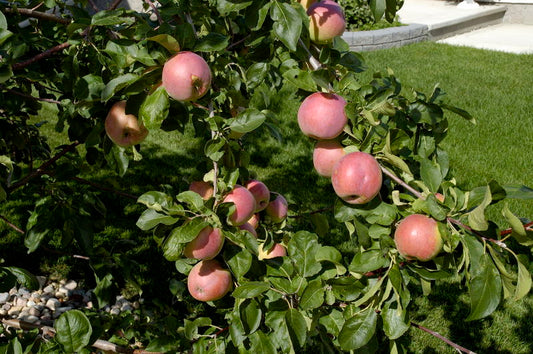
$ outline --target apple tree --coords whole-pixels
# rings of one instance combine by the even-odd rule
[[[404,350],[397,340],[409,330],[412,297],[428,295],[434,283],[454,278],[469,289],[471,309],[465,320],[474,321],[490,315],[504,299],[521,299],[531,288],[527,249],[533,242],[531,223],[512,214],[504,199],[531,194],[531,189],[502,186],[495,181],[467,192],[457,185],[448,156],[441,144],[447,133],[448,119],[474,119],[466,112],[445,102],[439,87],[427,94],[403,87],[393,72],[377,73],[370,82],[362,82],[358,74],[364,70],[364,60],[339,37],[344,29],[342,8],[332,0],[313,3],[284,0],[144,1],[145,13],[117,7],[118,0],[101,10],[94,2],[22,1],[0,2],[0,201],[27,198],[31,203],[17,220],[25,222],[25,230],[3,217],[14,233],[21,234],[29,254],[47,246],[73,250],[90,259],[97,307],[104,306],[119,276],[140,294],[144,288],[171,289],[174,304],[164,306],[155,298],[151,299],[158,313],[102,319],[97,311],[74,311],[61,316],[54,326],[55,338],[40,343],[38,333],[22,338],[7,330],[3,348],[22,348],[21,341],[35,352],[89,351],[99,338],[122,343],[121,350],[143,349],[156,352],[213,351],[299,352],[303,350],[350,351]],[[298,215],[281,190],[271,190],[254,170],[253,136],[267,133],[282,142],[280,126],[288,121],[299,125],[298,138],[317,140],[317,148],[308,153],[322,179],[331,177],[333,206]],[[170,186],[171,176],[184,170],[164,170],[165,179],[146,186],[136,195],[115,188],[127,183],[140,159],[151,159],[151,152],[143,150],[144,139],[159,130],[193,136],[199,143],[195,170],[182,177],[192,184]],[[117,207],[134,213],[139,233],[148,238],[161,273],[170,274],[168,286],[136,278],[136,271],[143,268],[142,260],[96,246],[95,237],[102,229],[121,226],[105,214]],[[51,147],[38,119],[44,106],[56,115],[54,130],[64,138],[60,145]],[[12,287],[17,281],[35,287],[32,275],[14,267],[3,267],[2,287]],[[369,1],[374,17],[394,19],[397,1]],[[302,102],[296,117],[279,116],[279,103],[289,97],[296,97]],[[497,203],[509,225],[501,226],[486,218],[486,208]],[[327,235],[335,229],[352,242],[350,250],[336,248]],[[112,172],[105,186],[89,179],[103,171]],[[112,332],[118,329],[124,334],[120,339]],[[125,209],[116,199],[127,199]],[[174,155],[184,148],[177,143]]]

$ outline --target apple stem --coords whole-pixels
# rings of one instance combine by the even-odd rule
[[[418,324],[413,322],[410,322],[412,326],[426,332],[439,339],[443,341],[457,350],[464,353],[474,354],[476,353],[455,343],[443,336],[436,332]]]
[[[427,199],[418,191],[412,187],[410,186],[404,181],[395,175],[390,171],[386,168],[380,165],[382,172],[398,184],[402,186],[415,196],[423,200]]]
[[[9,221],[5,216],[1,215],[0,214],[0,219],[1,219],[10,227],[16,231],[21,234],[25,234],[25,231],[24,231]]]

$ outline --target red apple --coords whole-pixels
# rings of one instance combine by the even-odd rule
[[[209,67],[207,63],[201,56],[189,51],[184,51],[178,53],[167,61],[164,65],[162,75],[162,83],[169,96],[180,101],[193,101],[198,99],[205,95],[210,87],[212,75]]]
[[[249,180],[244,186],[251,192],[255,199],[256,203],[256,208],[255,213],[259,212],[265,209],[269,203],[270,197],[270,192],[267,186],[263,182],[256,180]]]
[[[323,140],[317,142],[314,149],[313,154],[313,164],[315,168],[319,175],[326,177],[331,177],[333,170],[334,165],[346,154],[342,145],[338,141],[334,140]]]
[[[196,238],[192,241],[187,244],[183,252],[184,256],[188,258],[201,259],[211,259],[217,256],[223,246],[224,242],[224,237],[222,232],[220,229],[207,226],[201,230]]]
[[[233,202],[235,205],[235,210],[228,218],[228,223],[234,226],[239,226],[247,222],[252,216],[256,208],[256,204],[255,199],[251,192],[244,187],[239,185],[235,185],[234,189],[227,194],[222,202]]]
[[[250,233],[256,238],[258,237],[256,229],[248,222],[247,222],[242,225],[239,226],[239,229],[248,231]]]
[[[380,166],[374,157],[368,153],[360,152],[353,152],[346,155],[335,164],[331,178],[332,184],[336,194],[342,199],[348,203],[353,204],[361,204],[366,203],[373,199],[379,192],[382,184],[382,172]]]
[[[398,225],[394,234],[394,239],[398,250],[401,255],[408,259],[417,259],[421,261],[428,261],[434,258],[441,250],[443,245],[442,238],[439,231],[437,222],[433,219],[425,215],[417,214],[412,214],[403,219]]]
[[[267,251],[263,249],[264,244],[259,245],[258,252],[258,259],[260,260],[267,259],[271,259],[277,257],[283,257],[287,255],[287,253],[286,249],[282,244],[276,243],[275,243],[273,247],[268,251]]]
[[[191,270],[188,276],[187,284],[190,295],[200,301],[214,301],[220,299],[230,291],[232,287],[232,278],[230,272],[222,268],[219,262],[215,260],[203,260],[196,264]]]
[[[268,204],[267,208],[265,209],[266,213],[270,218],[273,222],[278,223],[282,222],[287,217],[288,209],[288,204],[286,200],[282,195],[278,194],[276,198]]]
[[[254,214],[247,222],[248,223],[255,229],[257,229],[259,225],[260,221],[260,214],[258,213]]]
[[[318,44],[323,44],[330,43],[334,38],[343,34],[346,28],[346,22],[342,8],[339,4],[331,0],[324,0],[313,4],[308,8],[307,13],[310,21],[309,26],[310,40]]]
[[[195,192],[201,196],[204,200],[208,200],[213,196],[214,190],[213,186],[210,183],[202,181],[193,181],[189,186],[189,190]]]
[[[144,140],[148,134],[148,131],[142,123],[138,121],[136,116],[125,113],[126,105],[126,101],[119,101],[112,106],[105,120],[105,131],[109,138],[117,145],[123,147],[129,147],[138,144]]]
[[[344,98],[336,94],[317,92],[308,96],[302,103],[298,111],[298,123],[301,130],[304,134],[310,137],[321,140],[328,139],[333,139],[342,133],[344,127],[347,123],[347,117],[344,110],[347,103]]]

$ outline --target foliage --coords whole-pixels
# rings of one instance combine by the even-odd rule
[[[353,31],[360,30],[369,30],[389,27],[393,21],[396,26],[400,25],[395,21],[395,12],[399,10],[403,4],[403,1],[399,1],[394,4],[396,6],[394,11],[386,11],[386,17],[387,21],[380,20],[375,20],[372,8],[383,6],[383,4],[379,1],[353,0],[339,0],[338,2],[343,8],[347,22],[347,30]],[[391,4],[387,3],[385,7],[390,8]]]
[[[123,9],[109,9],[91,14],[80,6],[51,2],[42,3],[41,10],[58,6],[60,15],[19,25],[25,13],[17,7],[33,8],[36,4],[21,2],[18,7],[2,6],[0,30],[2,108],[0,119],[25,130],[28,142],[16,147],[12,133],[1,130],[4,147],[15,146],[3,153],[2,199],[10,198],[18,189],[30,189],[34,206],[27,220],[24,243],[31,254],[47,243],[51,234],[61,229],[60,249],[74,249],[91,258],[98,307],[109,301],[117,274],[122,272],[138,293],[142,293],[141,280],[135,279],[135,263],[124,254],[94,247],[94,232],[114,222],[105,218],[109,205],[105,193],[80,188],[78,183],[95,184],[82,178],[84,172],[111,168],[117,176],[111,183],[128,184],[122,177],[141,159],[151,156],[135,147],[126,149],[113,145],[104,132],[104,119],[111,104],[126,98],[128,112],[135,114],[150,131],[192,131],[202,146],[202,153],[195,157],[197,172],[187,179],[200,178],[214,185],[214,197],[204,201],[198,194],[161,183],[144,191],[137,201],[141,211],[136,226],[150,236],[172,277],[168,285],[176,302],[173,307],[162,305],[151,324],[129,317],[114,325],[103,323],[96,313],[68,312],[55,321],[55,339],[40,346],[36,333],[23,344],[41,351],[87,352],[100,335],[126,346],[140,345],[149,351],[225,351],[296,352],[311,349],[328,351],[349,350],[377,351],[381,346],[397,352],[402,349],[397,340],[409,329],[413,286],[420,286],[426,296],[435,282],[455,276],[469,288],[471,309],[466,320],[473,321],[491,315],[503,298],[517,300],[528,294],[531,284],[527,254],[518,254],[532,245],[532,234],[502,201],[510,196],[506,189],[495,181],[469,192],[457,187],[447,154],[440,145],[447,133],[449,112],[474,122],[468,113],[443,101],[439,87],[426,94],[415,91],[406,93],[392,71],[376,75],[368,84],[356,80],[363,67],[362,59],[338,37],[330,46],[310,46],[306,13],[299,4],[286,1],[162,1],[154,16]],[[246,134],[255,135],[263,129],[281,139],[275,103],[292,94],[302,97],[318,90],[334,91],[347,99],[346,113],[349,120],[341,139],[347,150],[368,152],[378,159],[387,177],[379,196],[366,205],[349,205],[337,200],[332,211],[337,222],[345,227],[355,247],[343,253],[312,232],[297,229],[290,219],[277,223],[265,218],[258,239],[226,222],[235,206],[221,202],[226,192],[254,177]],[[182,250],[208,224],[222,229],[227,241],[218,259],[231,271],[236,288],[224,299],[205,303],[196,302],[186,292],[186,275],[197,261],[183,257]],[[213,89],[195,103],[173,101],[159,85],[164,62],[179,50],[200,52],[213,71]],[[391,237],[399,219],[414,212],[429,215],[438,221],[445,251],[432,261],[423,263],[401,258]],[[70,142],[51,155],[44,139],[35,134],[39,127],[27,125],[43,100],[54,105],[58,112],[57,131],[67,131]],[[286,245],[288,256],[262,261],[257,258],[259,243],[268,248],[278,241]],[[370,3],[374,17],[392,19],[397,9],[395,1]],[[502,230],[484,215],[488,205],[498,204],[511,229]],[[326,218],[310,213],[309,220],[324,235],[330,229]],[[4,344],[6,350],[20,351],[22,344],[13,333]],[[113,328],[122,328],[125,336],[116,339],[109,331]],[[442,203],[435,197],[440,192],[446,197]],[[45,161],[36,169],[33,164],[37,159]],[[531,191],[524,187],[524,195],[531,197]]]

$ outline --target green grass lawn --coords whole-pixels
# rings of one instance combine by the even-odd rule
[[[368,81],[374,71],[390,67],[405,85],[430,94],[437,82],[447,94],[449,103],[469,111],[479,122],[475,126],[454,115],[450,115],[449,135],[445,141],[459,185],[466,188],[484,185],[493,178],[502,183],[520,183],[533,187],[533,169],[530,163],[533,147],[533,56],[507,54],[429,43],[422,43],[397,49],[364,53],[369,70],[361,75],[362,82]],[[277,104],[278,124],[283,139],[281,144],[264,129],[244,139],[252,157],[251,171],[274,191],[285,194],[294,213],[303,213],[332,205],[336,198],[328,180],[319,176],[313,171],[312,160],[313,142],[301,135],[296,122],[296,114],[300,100],[295,97],[282,97]],[[461,345],[478,352],[523,353],[533,352],[533,335],[529,330],[533,324],[529,314],[533,308],[533,297],[514,303],[506,303],[489,318],[471,323],[463,322],[469,313],[467,290],[455,284],[444,283],[435,287],[433,293],[427,298],[421,297],[413,302],[412,320],[438,332]],[[176,192],[185,190],[192,178],[198,178],[205,167],[198,165],[197,155],[203,155],[201,143],[188,130],[184,133],[153,131],[142,145],[143,160],[132,164],[120,184],[113,184],[110,172],[103,170],[85,176],[94,182],[138,195],[149,190],[164,190]],[[112,226],[107,227],[97,235],[97,244],[107,247],[117,240],[124,240],[124,248],[137,255],[142,263],[151,257],[161,258],[146,249],[147,241],[137,248],[128,246],[127,240],[150,238],[135,227],[135,220],[142,209],[129,200],[120,200],[112,203],[108,211]],[[452,348],[428,334],[414,328],[401,341],[410,352],[425,353],[455,352]],[[348,250],[351,244],[342,228],[335,228],[327,236],[329,243],[336,245],[342,250]],[[514,200],[509,204],[517,215],[533,219],[533,201]],[[49,261],[51,255],[40,251],[32,257],[32,262],[41,262],[41,271],[64,269],[62,275],[69,276],[70,267],[56,269]],[[16,224],[23,221],[14,217],[14,211],[32,207],[19,200],[3,206],[2,214],[13,218]],[[312,229],[311,223],[305,218],[293,219],[294,227]],[[54,134],[50,144],[55,147],[67,137],[63,134]],[[10,231],[4,224],[0,224],[0,236],[5,236]],[[53,129],[53,121],[43,127],[50,133]],[[68,261],[61,257],[57,262],[63,267]],[[50,114],[43,111],[44,116],[35,119],[50,119]],[[102,198],[117,199],[114,195],[106,195]],[[153,269],[160,269],[166,265],[159,264]],[[500,217],[494,209],[492,217]],[[2,237],[2,243],[9,244],[8,240]],[[173,264],[166,262],[171,272]],[[8,261],[16,259],[15,253]]]

